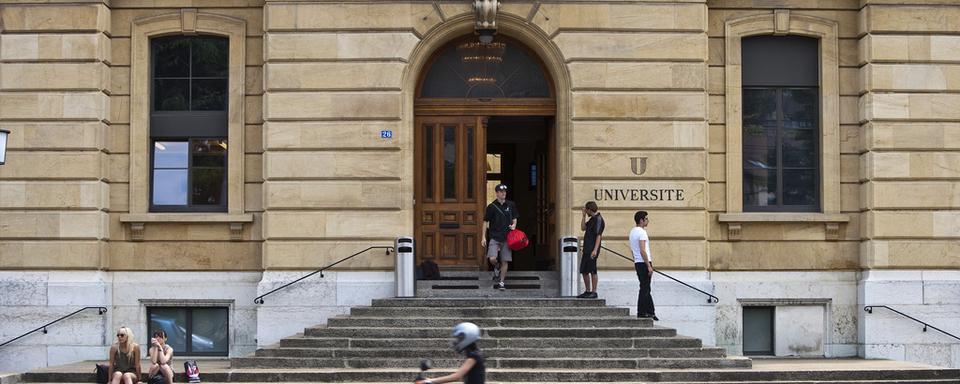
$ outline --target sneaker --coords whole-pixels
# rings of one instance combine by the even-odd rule
[[[590,292],[585,298],[595,299],[598,298],[598,294],[595,292]]]
[[[505,285],[503,281],[502,281],[498,283],[497,289],[501,290],[505,290]]]
[[[588,297],[590,293],[589,291],[586,291],[582,293],[581,294],[576,296],[578,298],[586,298]]]
[[[651,315],[650,318],[654,321],[659,321],[659,318],[655,315]]]

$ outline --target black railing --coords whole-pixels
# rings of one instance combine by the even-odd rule
[[[319,273],[321,278],[324,277],[323,272],[325,270],[333,267],[354,257],[373,249],[385,249],[388,256],[394,248],[393,246],[372,246],[367,248],[328,265],[321,268],[311,273],[301,277],[289,283],[285,284],[266,293],[255,298],[254,301],[255,304],[263,304],[264,302],[263,298],[268,295],[294,284],[307,278]]]
[[[885,305],[870,305],[864,307],[864,311],[872,314],[874,308],[884,308],[896,313],[902,316],[910,319],[923,325],[923,332],[927,332],[927,328],[931,328],[960,341],[960,337],[954,335],[936,327],[925,322],[903,313]]]
[[[98,315],[102,315],[107,312],[107,308],[100,306],[88,306],[80,309],[50,322],[32,330],[25,333],[13,339],[7,341],[1,344],[0,343],[0,347],[4,346],[38,331],[42,331],[44,334],[48,334],[47,328],[51,325],[58,322],[77,314],[78,313],[88,309],[98,309]]]
[[[685,286],[689,288],[697,291],[707,296],[707,303],[718,303],[719,299],[718,297],[695,287],[671,276],[658,270],[654,269],[654,272],[672,280]],[[602,245],[601,248],[610,252],[633,263],[634,263],[634,259],[626,256],[618,252],[608,248]]]

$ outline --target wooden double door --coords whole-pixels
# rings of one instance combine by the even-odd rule
[[[486,141],[484,125],[485,116],[431,116],[417,118],[415,133],[415,233],[418,262],[423,259],[431,259],[441,266],[475,267],[482,263],[480,240],[486,203]]]

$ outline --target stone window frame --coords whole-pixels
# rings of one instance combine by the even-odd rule
[[[244,214],[244,102],[246,23],[243,19],[211,13],[201,12],[193,8],[184,8],[177,12],[141,18],[133,21],[131,33],[130,110],[130,149],[129,214],[121,215],[120,222],[130,223],[133,240],[142,240],[144,223],[230,223],[231,240],[239,240],[243,223],[253,222],[252,214]],[[227,193],[227,212],[203,213],[149,213],[150,147],[150,38],[177,34],[184,35],[204,34],[225,37],[229,39],[228,78],[228,116]]]
[[[728,240],[740,240],[741,224],[745,222],[821,222],[825,224],[825,238],[833,240],[840,239],[839,224],[849,221],[849,216],[840,213],[840,186],[839,60],[838,55],[839,24],[835,21],[812,16],[792,14],[789,10],[777,9],[770,13],[731,19],[725,22],[725,137],[726,147],[725,157],[726,213],[719,214],[719,221],[728,225]],[[757,35],[795,35],[819,39],[820,91],[820,183],[821,210],[817,213],[773,212],[743,213],[742,166],[742,38]]]
[[[148,307],[172,307],[185,308],[208,307],[219,307],[226,308],[228,313],[228,337],[227,356],[232,356],[233,352],[236,323],[236,304],[234,299],[139,299],[139,309],[138,307],[139,318],[144,320],[139,322],[138,327],[143,327],[140,334],[145,336],[145,340],[149,340],[150,336],[148,332],[149,328]],[[224,357],[217,354],[216,357]]]
[[[803,306],[822,307],[824,311],[824,317],[822,345],[824,354],[824,357],[832,357],[832,352],[828,350],[828,346],[833,344],[833,335],[832,331],[834,302],[833,298],[737,298],[736,300],[739,305],[733,306],[736,310],[736,316],[738,328],[738,335],[742,339],[743,335],[743,308],[748,307],[759,306],[774,307],[774,318],[776,318],[776,311],[778,307],[787,306]],[[742,340],[738,353],[743,354]],[[773,330],[774,339],[776,336],[776,326]],[[776,350],[776,344],[774,344],[774,353]]]

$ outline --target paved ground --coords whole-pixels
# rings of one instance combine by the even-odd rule
[[[853,371],[862,370],[897,369],[904,370],[937,368],[933,366],[914,362],[886,360],[869,360],[852,358],[844,359],[820,359],[768,358],[754,358],[752,371],[805,371],[828,370],[849,370]],[[221,359],[209,359],[197,358],[201,373],[223,372],[229,370],[229,360]],[[81,372],[92,371],[96,361],[85,361],[71,364],[45,368],[37,371],[44,372]],[[183,359],[174,359],[173,366],[178,372],[182,371]],[[142,371],[147,372],[148,364],[144,361]],[[410,370],[417,369],[412,366]]]

